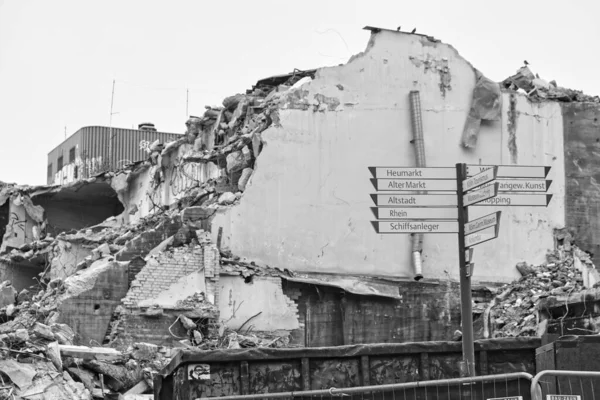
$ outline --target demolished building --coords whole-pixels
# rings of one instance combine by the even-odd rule
[[[409,92],[418,92],[423,129],[424,152],[428,166],[448,166],[460,161],[472,164],[550,165],[553,197],[548,208],[506,207],[498,239],[477,247],[474,294],[480,337],[539,335],[532,321],[543,294],[560,287],[593,289],[597,278],[593,262],[597,257],[599,215],[596,188],[597,163],[589,156],[597,149],[599,99],[536,81],[524,69],[500,85],[485,78],[451,47],[429,36],[370,28],[371,36],[366,50],[343,65],[293,73],[261,80],[245,93],[235,94],[186,122],[186,135],[172,141],[151,143],[147,159],[65,185],[34,187],[4,184],[0,193],[0,221],[4,232],[0,257],[0,281],[12,281],[0,337],[6,343],[26,343],[21,327],[48,326],[47,341],[58,340],[61,345],[109,346],[130,353],[142,342],[151,344],[153,356],[165,345],[207,350],[247,347],[310,347],[452,339],[460,323],[456,238],[452,235],[425,235],[418,257],[424,279],[415,283],[414,247],[410,235],[377,235],[371,227],[369,167],[376,165],[414,166],[416,162],[411,125]],[[547,269],[533,273],[551,281],[526,298],[504,284],[529,276],[514,266],[524,261]],[[569,250],[565,270],[554,271],[548,250],[565,251],[566,242],[555,239],[565,228],[580,251]],[[506,298],[520,297],[524,312],[502,313]],[[65,325],[74,333],[67,341],[55,333]],[[472,219],[490,211],[472,207]],[[128,385],[114,383],[112,389],[119,391]]]

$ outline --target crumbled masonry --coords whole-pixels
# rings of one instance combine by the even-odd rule
[[[91,399],[152,393],[153,378],[179,349],[203,350],[295,347],[294,337],[310,334],[299,320],[297,299],[303,295],[322,308],[312,317],[319,319],[337,305],[331,298],[339,295],[342,307],[350,305],[349,294],[382,299],[382,303],[353,305],[365,324],[372,323],[375,313],[391,319],[397,309],[413,307],[397,281],[378,281],[376,276],[342,277],[295,273],[284,266],[268,266],[238,257],[221,244],[220,231],[215,240],[210,225],[212,217],[241,203],[254,173],[261,168],[259,157],[267,144],[261,135],[269,126],[280,126],[280,109],[302,110],[320,115],[339,109],[340,100],[320,94],[309,100],[301,85],[314,79],[316,71],[296,71],[292,74],[260,80],[251,90],[224,98],[221,106],[207,106],[201,116],[191,116],[186,123],[186,136],[169,143],[154,142],[147,148],[148,158],[114,171],[104,171],[91,178],[62,186],[29,186],[0,183],[0,206],[8,206],[15,216],[3,231],[0,264],[29,270],[36,285],[24,285],[25,279],[0,282],[0,399]],[[500,288],[488,288],[496,297],[473,305],[482,338],[537,336],[545,335],[544,301],[599,287],[600,279],[589,255],[574,244],[577,240],[564,231],[556,231],[556,246],[543,265],[533,266],[523,262],[516,266],[523,278]],[[475,148],[481,121],[497,121],[501,108],[501,89],[524,90],[532,101],[600,102],[600,98],[556,86],[537,77],[525,66],[499,85],[479,75],[463,137],[463,147]],[[226,278],[249,285],[256,279],[280,290],[279,304],[288,311],[281,318],[299,325],[288,329],[257,330],[254,324],[263,310],[232,323],[240,306],[223,287]],[[169,158],[179,155],[175,199],[171,204],[162,202]],[[129,201],[128,190],[137,177],[147,172],[152,179],[141,201]],[[444,327],[454,324],[450,305],[453,297],[451,281],[441,279],[440,291],[445,290]],[[439,67],[443,96],[452,94],[447,60]],[[77,204],[78,220],[67,218],[72,204]],[[296,284],[287,296],[282,289],[283,282]],[[459,340],[461,331],[457,332],[446,340]],[[420,321],[433,326],[430,315]],[[231,316],[222,315],[222,309],[233,310]],[[376,308],[385,302],[385,311]]]
[[[560,242],[556,250],[547,253],[547,262],[536,266],[523,262],[516,266],[523,278],[497,289],[497,295],[489,305],[483,316],[484,337],[505,337],[542,336],[544,332],[543,315],[544,301],[553,298],[577,293],[585,289],[587,283],[589,290],[600,286],[600,282],[596,278],[584,278],[584,274],[591,274],[597,278],[598,273],[591,261],[589,255],[570,242],[574,239],[563,231],[559,231],[556,235]]]

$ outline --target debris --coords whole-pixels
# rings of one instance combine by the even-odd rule
[[[70,357],[79,358],[85,360],[112,361],[124,361],[124,355],[115,349],[103,347],[91,347],[67,345],[59,345],[60,352],[63,357]]]
[[[0,360],[0,371],[9,377],[11,381],[21,389],[24,389],[31,386],[33,379],[36,374],[36,372],[34,368],[27,364],[20,363],[12,359],[6,359],[4,360]]]
[[[141,380],[140,382],[123,394],[126,396],[143,394],[146,392],[151,389],[150,388],[148,384],[147,384],[145,380]]]
[[[571,237],[564,235],[562,231],[557,231],[555,235],[560,243],[556,250],[548,253],[546,263],[536,266],[530,265],[523,262],[516,265],[522,276],[519,280],[499,288],[500,294],[493,300],[489,315],[490,333],[492,337],[507,337],[534,336],[538,335],[543,327],[538,325],[539,307],[541,300],[549,296],[566,295],[584,290],[582,271],[576,267],[575,259],[581,257],[590,268],[594,268],[589,257],[570,242]]]
[[[5,307],[16,302],[17,298],[17,292],[11,284],[10,281],[4,281],[0,286],[0,308]]]
[[[478,71],[476,71],[477,81],[472,94],[472,104],[464,127],[461,141],[463,147],[470,148],[475,148],[477,141],[482,120],[491,121],[495,121],[500,118],[502,103],[502,99],[499,84],[485,77]]]
[[[515,90],[521,89],[526,92],[529,98],[533,100],[550,100],[566,102],[589,102],[600,103],[600,97],[587,95],[580,91],[559,87],[557,86],[555,81],[548,82],[533,74],[527,64],[518,70],[516,74],[505,79],[501,84],[504,88]]]
[[[196,329],[197,326],[196,325],[192,320],[183,315],[179,315],[179,319],[183,326],[186,330],[191,330]]]
[[[58,343],[56,342],[52,342],[47,345],[47,349],[46,354],[47,352],[48,357],[57,370],[60,371],[63,369],[63,365],[60,353],[60,348]]]
[[[231,192],[228,192],[224,193],[219,197],[218,202],[221,205],[229,205],[234,203],[237,199],[237,197]]]

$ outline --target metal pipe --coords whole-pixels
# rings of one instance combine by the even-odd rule
[[[411,122],[413,137],[411,142],[415,147],[416,161],[417,167],[426,167],[425,152],[422,118],[420,98],[420,94],[419,91],[410,91],[409,95],[409,99],[411,115]],[[414,278],[417,282],[423,278],[422,267],[422,262],[423,234],[412,234],[412,257],[414,270],[415,274]],[[420,194],[424,192],[417,192]]]
[[[509,380],[524,379],[531,381],[533,377],[531,374],[524,372],[518,372],[514,373],[510,373],[472,377],[456,378],[393,384],[375,385],[338,389],[334,388],[323,390],[300,391],[296,392],[267,393],[251,395],[239,395],[219,397],[220,400],[242,400],[265,399],[292,398],[295,397],[306,396],[339,395],[369,392],[384,392],[399,389],[407,389],[467,384],[490,381],[500,381],[505,382]]]
[[[542,400],[542,393],[541,389],[539,385],[539,381],[543,376],[550,375],[556,376],[579,377],[591,377],[600,378],[600,371],[576,371],[554,370],[547,370],[537,373],[532,379],[530,393],[532,400]]]

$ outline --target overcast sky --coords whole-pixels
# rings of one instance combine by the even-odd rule
[[[47,153],[67,137],[83,126],[109,124],[112,81],[116,79],[113,126],[131,128],[141,122],[153,122],[160,131],[184,133],[186,116],[186,89],[189,89],[189,114],[202,114],[205,104],[219,105],[223,98],[251,87],[258,79],[299,69],[306,69],[343,63],[352,55],[364,50],[369,36],[362,28],[366,25],[410,31],[414,28],[454,46],[459,53],[487,76],[498,81],[514,73],[526,59],[541,77],[590,94],[600,94],[597,44],[600,38],[600,25],[597,21],[600,4],[597,0],[559,2],[554,0],[485,2],[480,0],[450,1],[305,0],[299,1],[271,0],[186,1],[112,0],[92,1],[70,0],[0,0],[0,181],[44,185],[46,178]]]

